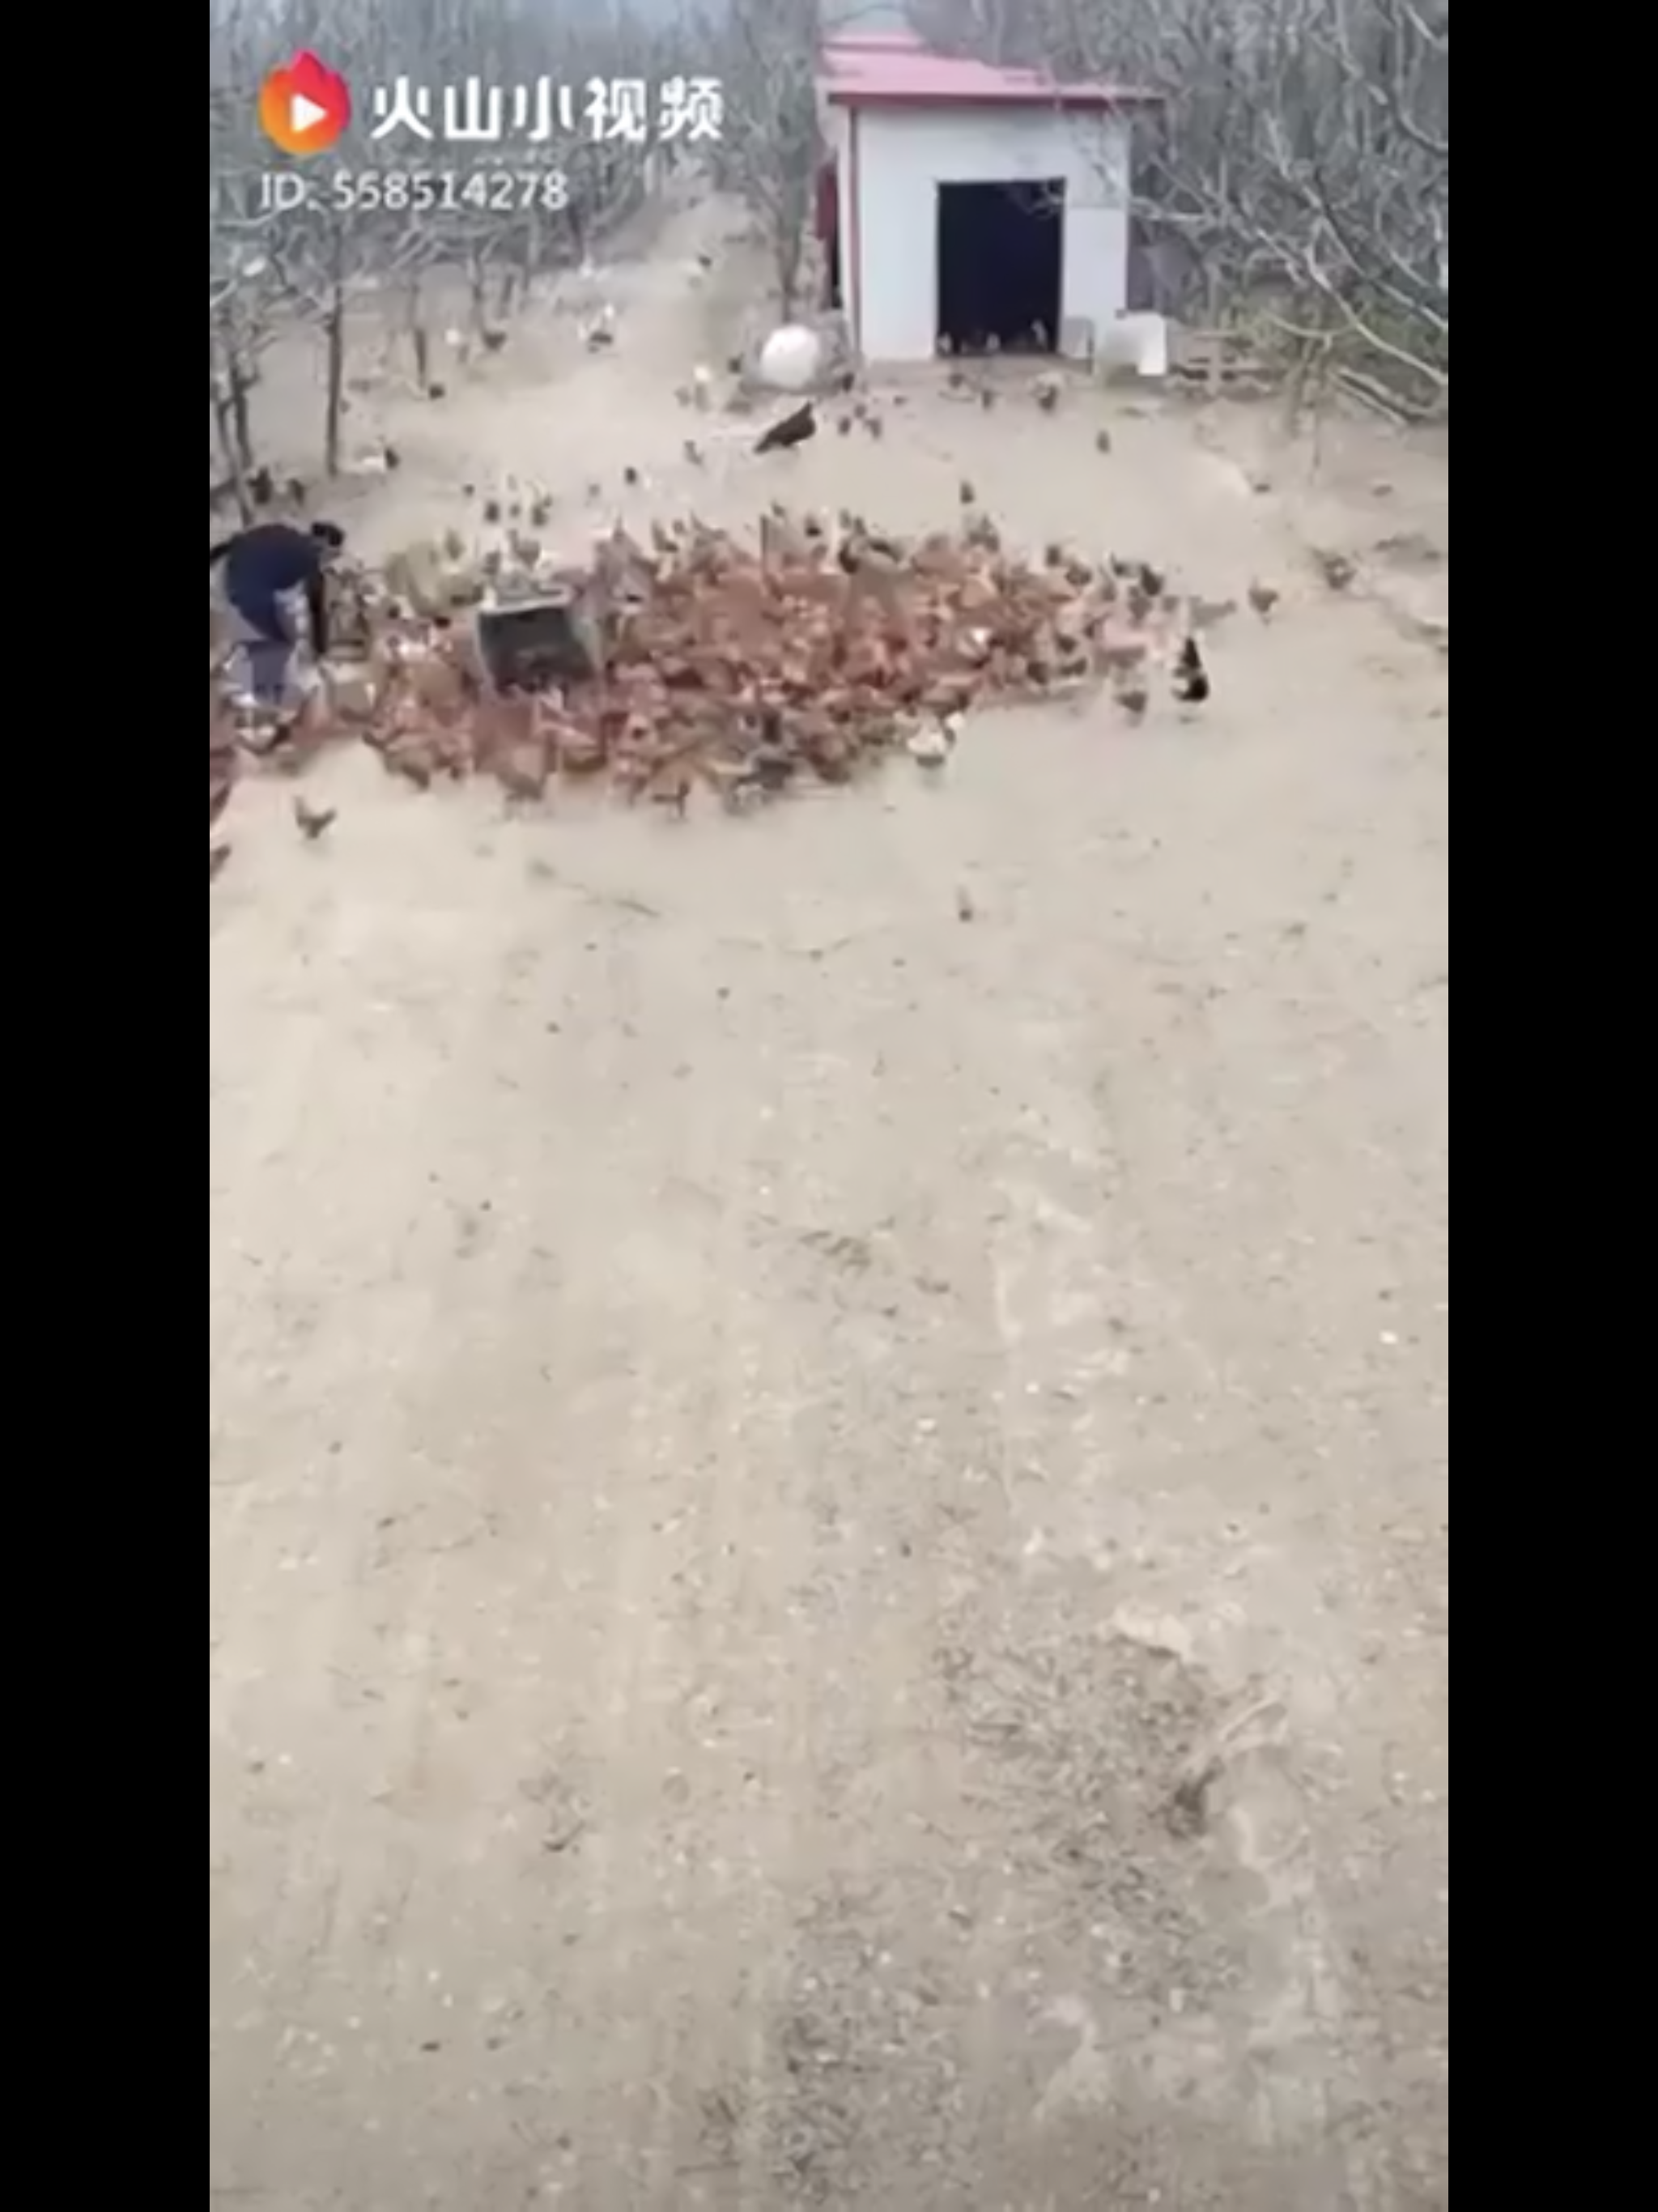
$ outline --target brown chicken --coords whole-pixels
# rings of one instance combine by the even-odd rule
[[[544,799],[550,779],[550,764],[545,744],[527,738],[506,748],[494,763],[496,778],[510,801],[532,805]]]
[[[692,788],[692,779],[688,772],[680,769],[647,792],[650,803],[668,811],[677,819],[683,821],[687,818],[689,803]]]
[[[428,606],[364,571],[360,703],[348,716],[344,678],[323,700],[318,741],[359,738],[380,751],[387,772],[424,791],[441,778],[493,775],[514,803],[538,801],[556,778],[602,777],[616,793],[681,815],[700,781],[734,808],[779,798],[800,783],[851,784],[866,763],[897,751],[991,703],[1064,698],[1090,682],[1105,682],[1132,720],[1148,712],[1152,665],[1162,666],[1171,626],[1168,580],[1136,561],[1099,562],[1060,542],[1036,558],[1006,538],[976,503],[977,487],[961,479],[956,525],[901,538],[847,511],[834,523],[774,501],[760,537],[690,514],[610,529],[580,566],[552,568],[540,544],[520,529],[481,553],[452,543],[443,555],[466,579]],[[589,640],[585,665],[501,694],[482,670],[471,622],[449,618],[491,591],[504,603],[563,600]],[[877,420],[859,398],[847,419]],[[522,504],[509,478],[502,512]],[[1182,591],[1175,617],[1197,605]]]
[[[434,781],[436,763],[432,752],[423,745],[405,742],[386,747],[381,755],[387,770],[422,791],[428,790]]]

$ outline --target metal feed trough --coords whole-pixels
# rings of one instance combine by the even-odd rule
[[[534,691],[587,681],[600,672],[604,661],[599,627],[572,593],[559,593],[477,609],[473,617],[478,658],[491,685],[499,692]]]

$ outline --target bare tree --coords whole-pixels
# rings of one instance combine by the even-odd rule
[[[819,0],[728,0],[723,12],[705,7],[693,19],[701,52],[725,81],[725,131],[714,163],[716,181],[742,199],[761,228],[783,318],[792,318],[800,305],[801,280],[815,202],[815,185],[821,155],[817,88],[822,39]]]
[[[1044,20],[1044,11],[1029,0],[913,0],[908,13],[913,26],[930,47],[941,53],[972,56],[999,66],[1044,66],[1049,59],[1050,27]]]
[[[1315,349],[1376,378],[1408,410],[1448,411],[1449,384],[1449,0],[912,0],[913,20],[928,39],[994,59],[1129,85],[1162,95],[1161,120],[1138,132],[1135,211],[1153,247],[1166,304],[1215,320],[1230,312],[1254,313],[1297,347]]]
[[[575,261],[641,204],[650,177],[648,137],[589,128],[591,87],[619,80],[653,87],[685,64],[675,32],[643,27],[620,6],[585,27],[520,0],[356,0],[322,11],[314,0],[213,0],[210,29],[210,395],[217,476],[232,485],[245,513],[256,461],[252,398],[260,380],[260,358],[276,335],[304,322],[321,329],[325,347],[323,446],[330,473],[340,468],[351,310],[366,298],[387,310],[408,343],[415,380],[428,385],[430,289],[434,278],[464,280],[475,333],[489,338],[542,274]],[[273,153],[257,125],[258,88],[270,67],[311,45],[356,88],[359,98],[403,76],[433,96],[475,79],[482,94],[545,82],[552,90],[552,124],[537,172],[527,158],[501,166],[492,189],[449,192],[416,208],[409,176],[419,169],[451,170],[469,149],[353,135],[350,152],[306,170]]]

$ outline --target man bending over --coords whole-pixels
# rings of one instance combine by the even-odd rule
[[[246,653],[252,696],[260,705],[278,706],[286,697],[291,658],[297,641],[286,604],[292,593],[302,592],[307,605],[313,653],[320,659],[329,648],[325,571],[343,549],[345,535],[335,524],[319,520],[307,530],[278,521],[255,525],[210,550],[210,569],[222,562],[225,596],[250,633]]]

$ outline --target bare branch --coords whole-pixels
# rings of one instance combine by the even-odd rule
[[[759,224],[770,260],[780,311],[786,319],[797,312],[820,155],[817,89],[822,39],[818,0],[728,0],[723,12],[705,5],[691,19],[699,50],[724,80],[726,93],[725,132],[714,164],[716,180],[742,199]]]
[[[1228,314],[1261,315],[1278,331],[1326,337],[1423,408],[1447,408],[1449,375],[1449,0],[910,0],[922,34],[999,61],[1042,65],[1054,74],[1127,82],[1164,96],[1163,120],[1138,132],[1135,211],[1157,274],[1160,306],[1213,321]]]

